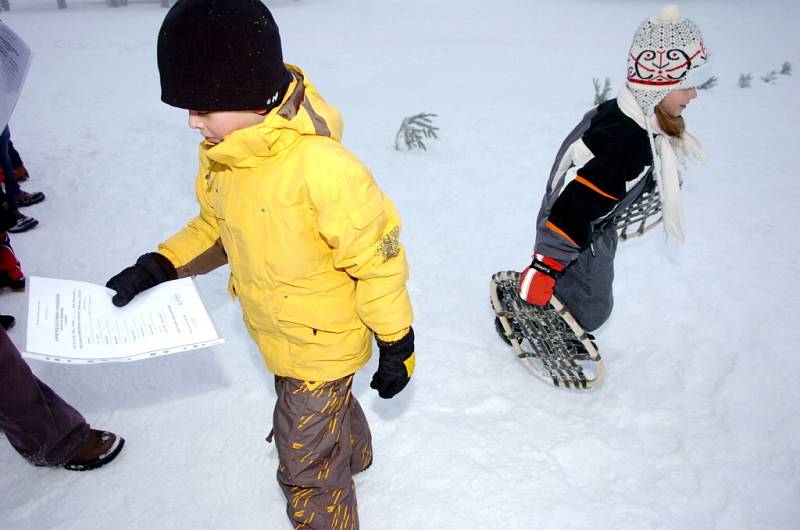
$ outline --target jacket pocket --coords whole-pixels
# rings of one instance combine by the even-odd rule
[[[349,307],[348,303],[332,303],[317,297],[297,295],[286,295],[279,310],[278,319],[281,323],[298,324],[314,330],[338,333],[359,328],[363,326],[354,309]]]
[[[363,325],[358,317],[354,308],[349,307],[349,303],[326,301],[318,297],[297,295],[286,295],[278,313],[278,326],[290,342],[299,345],[315,344],[326,346],[331,346],[341,342],[341,335],[347,332],[360,329]]]
[[[234,299],[238,297],[238,292],[235,280],[233,275],[232,272],[229,276],[228,284],[227,288],[228,292],[231,296]]]

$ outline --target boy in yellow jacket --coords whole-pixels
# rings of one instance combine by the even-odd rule
[[[373,333],[380,349],[379,367],[370,384],[385,399],[404,389],[414,369],[414,341],[411,306],[406,287],[408,268],[404,250],[399,241],[400,219],[392,203],[379,189],[368,169],[340,144],[342,123],[337,111],[323,100],[300,68],[283,63],[279,31],[271,14],[259,0],[178,0],[165,17],[157,43],[163,102],[189,111],[189,125],[204,134],[195,189],[201,211],[186,227],[108,281],[117,306],[125,305],[136,294],[165,280],[205,273],[227,262],[230,266],[229,292],[240,301],[247,329],[263,355],[267,368],[276,375],[277,400],[273,426],[279,457],[278,480],[286,496],[288,516],[299,529],[359,528],[352,475],[368,467],[372,462],[371,441],[366,419],[351,391],[353,375],[370,358]]]

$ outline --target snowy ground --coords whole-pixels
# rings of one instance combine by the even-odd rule
[[[269,2],[283,33],[286,61],[302,65],[324,96],[344,113],[346,145],[366,162],[401,211],[411,267],[418,363],[413,383],[395,399],[383,402],[367,385],[375,360],[356,379],[355,392],[370,418],[375,441],[376,465],[356,479],[363,529],[797,528],[800,517],[800,471],[796,335],[800,297],[795,276],[800,265],[796,136],[798,73],[765,85],[758,78],[787,60],[800,67],[799,7],[794,0],[682,2],[681,8],[703,28],[720,83],[692,103],[686,115],[711,160],[686,174],[684,198],[689,236],[684,246],[665,242],[660,232],[623,244],[617,260],[616,311],[597,336],[609,372],[606,384],[591,394],[557,390],[533,379],[494,333],[487,289],[492,272],[525,266],[531,249],[535,215],[549,167],[563,137],[592,103],[592,77],[611,77],[616,92],[624,75],[625,55],[637,23],[660,9],[657,1],[288,0]],[[198,135],[186,127],[186,114],[160,103],[154,41],[164,12],[154,1],[111,10],[103,2],[72,0],[64,12],[45,0],[14,0],[2,19],[28,41],[35,53],[33,68],[10,126],[33,178],[23,188],[46,191],[48,201],[29,210],[42,225],[12,239],[27,274],[102,282],[180,227],[195,211],[192,187]],[[265,442],[274,401],[271,379],[240,321],[240,309],[225,293],[227,268],[196,281],[227,344],[212,349],[134,363],[96,366],[61,366],[31,361],[32,368],[96,425],[122,433],[129,443],[118,461],[87,475],[29,466],[5,443],[0,443],[0,529],[173,528],[290,529],[275,476],[276,450]],[[427,152],[398,153],[391,147],[401,118],[421,111],[436,112],[441,138]],[[5,293],[0,296],[0,312],[18,315],[12,338],[24,346],[26,295]],[[756,76],[749,90],[735,86],[740,73]]]

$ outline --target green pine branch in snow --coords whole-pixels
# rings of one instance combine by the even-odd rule
[[[427,150],[424,140],[432,138],[438,138],[436,131],[439,131],[438,127],[433,126],[432,118],[436,117],[436,114],[424,112],[405,118],[402,122],[395,138],[395,150],[401,150],[400,144],[401,138],[404,143],[407,150],[420,149]]]

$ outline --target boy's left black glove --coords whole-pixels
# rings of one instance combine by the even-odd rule
[[[391,398],[404,389],[413,374],[415,362],[414,349],[414,336],[413,329],[409,327],[409,332],[402,338],[394,342],[387,343],[377,340],[380,353],[378,368],[372,379],[370,386],[378,391],[380,397],[386,399]]]

